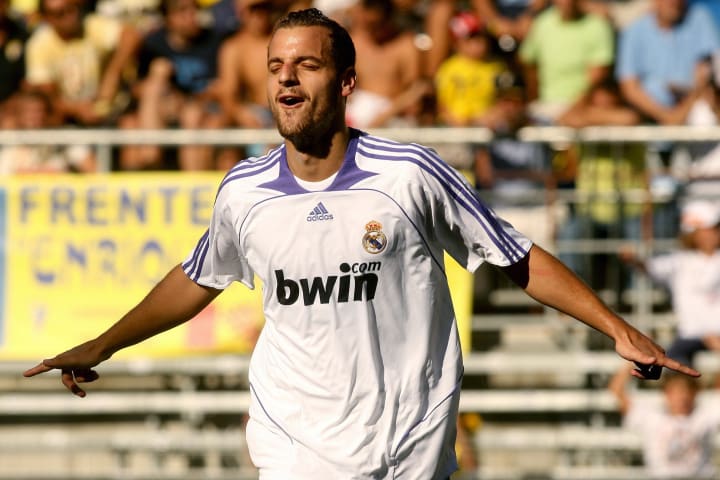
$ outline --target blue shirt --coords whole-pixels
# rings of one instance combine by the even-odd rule
[[[620,36],[616,75],[619,81],[634,78],[639,79],[645,91],[656,101],[666,106],[672,106],[676,100],[671,91],[671,86],[689,90],[693,86],[695,69],[698,62],[704,60],[720,48],[717,30],[708,11],[703,6],[697,5],[689,8],[681,22],[669,30],[664,30],[659,27],[654,13],[645,15],[630,25]]]

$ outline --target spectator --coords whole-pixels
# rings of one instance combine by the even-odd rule
[[[219,65],[219,83],[218,90],[220,100],[227,124],[243,128],[267,128],[273,126],[272,114],[269,109],[266,91],[266,72],[256,67],[266,61],[267,49],[274,22],[275,16],[278,12],[276,4],[271,0],[237,0],[238,16],[244,19],[243,25],[238,32],[224,42],[220,50]],[[242,157],[235,149],[223,149],[218,156],[218,169],[227,170]],[[265,145],[250,145],[246,152],[247,156],[258,156],[264,153]]]
[[[123,128],[159,129],[177,125],[181,128],[218,128],[223,126],[223,116],[220,110],[217,82],[218,54],[224,36],[201,26],[198,16],[199,10],[195,0],[162,0],[161,9],[164,20],[164,26],[146,35],[142,42],[139,53],[138,75],[140,80],[135,89],[138,105],[137,112],[123,118],[121,124]],[[163,150],[157,146],[127,147],[121,154],[120,167],[124,170],[135,170],[153,168],[164,168]],[[214,168],[213,148],[205,146],[181,146],[178,155],[179,168],[183,170],[208,170]]]
[[[684,123],[688,112],[699,93],[709,83],[709,76],[703,76],[698,83],[698,67],[703,66],[708,70],[710,57],[720,49],[720,42],[716,28],[706,9],[699,4],[687,9],[686,0],[653,0],[653,10],[634,22],[621,32],[616,73],[623,94],[627,101],[655,123],[671,125]]]
[[[495,101],[496,91],[496,79],[506,68],[503,62],[493,58],[489,35],[478,16],[470,12],[464,12],[454,16],[450,23],[450,28],[455,39],[455,53],[442,63],[435,77],[438,113],[440,122],[452,126],[465,126],[477,124],[482,116],[485,115]]]
[[[0,174],[7,175],[22,173],[54,173],[71,172],[90,173],[96,171],[96,163],[94,154],[90,148],[84,145],[63,146],[59,145],[17,145],[3,147],[0,151]],[[52,104],[43,93],[35,91],[23,91],[18,94],[14,102],[15,126],[19,129],[41,129],[51,126]]]
[[[621,256],[629,264],[648,274],[651,279],[667,287],[670,293],[677,322],[676,338],[668,349],[667,356],[691,364],[697,352],[703,350],[720,350],[720,206],[707,200],[691,200],[683,208],[681,218],[681,238],[684,248],[668,253],[656,256],[645,261],[636,257],[630,252],[622,251]]]
[[[416,46],[414,33],[400,30],[394,23],[394,8],[391,0],[361,0],[352,10],[351,34],[357,50],[357,80],[358,88],[348,101],[347,118],[349,124],[358,128],[368,128],[386,126],[399,123],[415,125],[420,110],[422,97],[428,93],[429,86],[421,79],[421,54]]]
[[[47,24],[37,28],[29,39],[27,47],[27,81],[30,86],[42,90],[53,101],[54,109],[62,122],[70,122],[82,125],[96,125],[109,121],[118,110],[124,107],[118,94],[120,90],[124,69],[132,63],[140,37],[135,30],[111,19],[94,14],[83,15],[78,0],[40,0],[39,6],[41,15]]]
[[[273,18],[274,4],[269,0],[238,0],[237,5],[244,20],[243,27],[234,35],[224,42],[220,51],[219,68],[219,91],[223,110],[231,123],[239,127],[256,128],[266,128],[272,125],[272,117],[268,107],[268,101],[266,91],[266,73],[256,66],[266,63],[267,47],[274,23]]]
[[[570,216],[560,227],[557,237],[562,240],[591,239],[640,239],[642,234],[641,226],[646,208],[645,201],[637,197],[647,191],[648,182],[645,162],[646,150],[644,144],[590,143],[571,147],[568,155],[577,158],[577,172],[574,189],[576,203],[571,203]],[[575,128],[591,126],[631,126],[640,123],[640,115],[623,101],[616,82],[606,78],[606,81],[592,88],[586,96],[558,119],[558,124]],[[612,280],[605,273],[614,270],[620,273],[620,266],[610,261],[605,254],[589,255],[566,253],[558,255],[566,264],[595,288],[608,288]],[[622,275],[617,275],[620,285],[625,281]],[[634,200],[630,195],[636,193]]]
[[[580,8],[579,0],[553,0],[553,5],[538,16],[520,47],[519,56],[526,69],[528,90],[532,117],[541,123],[554,123],[556,119],[585,96],[592,86],[599,84],[610,75],[613,61],[613,32],[610,24],[605,18],[583,12]]]
[[[611,380],[608,387],[616,398],[624,426],[639,433],[641,437],[643,457],[646,469],[651,478],[666,479],[705,479],[716,478],[716,471],[712,463],[712,455],[714,447],[714,439],[720,424],[720,415],[716,406],[708,406],[698,405],[697,399],[700,388],[698,380],[667,372],[662,384],[663,398],[662,402],[644,401],[627,393],[627,385],[632,367],[630,363],[618,370]]]
[[[0,128],[8,128],[13,126],[9,123],[11,109],[6,103],[21,87],[25,74],[25,46],[29,35],[23,24],[10,16],[9,9],[10,0],[0,0],[0,78],[3,78],[0,82]]]

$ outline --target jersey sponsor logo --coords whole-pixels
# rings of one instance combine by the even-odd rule
[[[380,222],[372,220],[365,225],[366,232],[362,239],[363,248],[369,253],[373,254],[377,254],[383,251],[387,245],[387,237],[382,231],[382,225]]]
[[[314,209],[310,211],[306,219],[309,222],[317,221],[332,220],[333,216],[327,209],[322,202],[319,202]]]
[[[339,269],[342,275],[331,275],[324,277],[303,278],[296,280],[286,278],[283,269],[275,270],[276,284],[276,294],[278,302],[283,305],[292,305],[301,300],[305,306],[316,304],[328,304],[333,300],[338,303],[346,303],[352,301],[366,301],[374,299],[379,278],[375,272],[379,272],[381,268],[381,262],[362,262],[350,263],[344,262],[339,265]]]

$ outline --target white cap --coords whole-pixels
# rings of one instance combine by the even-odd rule
[[[706,200],[692,200],[683,207],[681,217],[681,231],[688,233],[692,232],[699,228],[711,228],[720,224],[720,207],[716,204]]]

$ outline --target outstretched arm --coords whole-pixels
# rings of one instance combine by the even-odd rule
[[[585,323],[613,339],[616,351],[621,357],[639,364],[652,365],[669,368],[691,376],[700,376],[697,371],[666,356],[664,350],[648,337],[627,322],[615,313],[578,277],[555,257],[539,247],[534,245],[524,260],[503,270],[532,297],[545,305],[552,307]],[[647,378],[638,370],[633,370],[632,375],[641,378]]]
[[[95,339],[88,341],[54,357],[45,360],[24,372],[24,376],[29,377],[55,369],[60,369],[62,382],[72,393],[81,397],[85,397],[85,392],[77,383],[94,381],[99,377],[93,368],[123,348],[128,347],[181,324],[191,319],[220,294],[221,290],[200,286],[187,277],[179,264],[171,270],[150,292],[141,302],[107,330]]]

